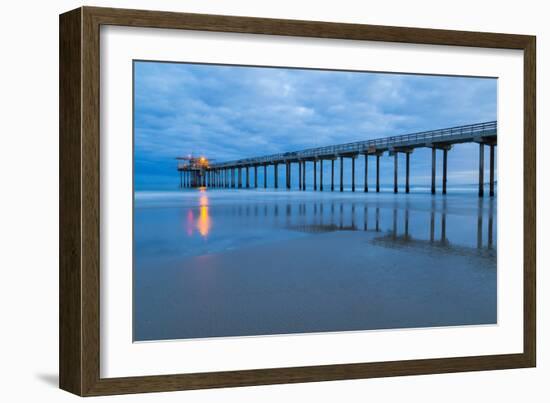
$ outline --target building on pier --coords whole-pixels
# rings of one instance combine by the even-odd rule
[[[207,182],[206,178],[210,169],[210,162],[205,156],[195,157],[190,155],[185,157],[176,157],[177,162],[178,160],[177,168],[180,174],[180,188],[187,187],[194,187],[192,188],[207,186]]]

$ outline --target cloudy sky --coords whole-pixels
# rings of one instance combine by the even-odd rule
[[[486,121],[496,120],[497,79],[308,70],[148,62],[134,62],[135,181],[136,189],[176,188],[179,183],[174,157],[191,153],[222,161],[388,136]],[[474,144],[456,145],[449,153],[449,186],[477,183],[477,148]],[[429,184],[431,158],[428,149],[416,149],[411,158],[411,184],[416,185]],[[393,179],[393,160],[384,156],[381,160],[381,182],[389,184]],[[362,166],[358,166],[358,174],[363,172]]]

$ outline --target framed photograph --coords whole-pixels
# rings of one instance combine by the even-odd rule
[[[533,367],[536,363],[535,290],[535,36],[84,7],[60,15],[60,388],[83,396]]]

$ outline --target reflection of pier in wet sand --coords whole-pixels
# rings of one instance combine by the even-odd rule
[[[395,207],[389,207],[385,204],[343,201],[296,203],[279,203],[254,207],[254,217],[258,217],[258,209],[263,209],[263,217],[271,217],[276,220],[276,224],[291,230],[307,233],[321,233],[341,231],[358,231],[380,233],[381,236],[374,238],[374,242],[384,246],[425,248],[429,246],[436,247],[444,247],[447,252],[454,249],[462,255],[468,251],[477,254],[476,249],[483,249],[490,250],[494,249],[495,222],[493,201],[488,202],[485,207],[483,200],[478,200],[477,211],[475,225],[472,225],[472,240],[475,239],[475,246],[462,246],[451,243],[447,237],[448,223],[447,200],[443,199],[441,205],[436,205],[432,199],[429,211],[411,208],[406,204]],[[424,237],[418,234],[412,234],[410,222],[414,218],[422,218],[416,221],[416,227],[429,228],[428,236]],[[239,206],[233,206],[232,211],[238,216],[250,216],[250,208],[243,209]],[[279,221],[279,217],[284,217],[284,221]]]

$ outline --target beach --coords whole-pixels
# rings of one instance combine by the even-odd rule
[[[136,192],[134,217],[134,340],[139,341],[325,332],[331,332],[497,324],[497,250],[496,199],[479,198],[470,192],[458,192],[444,196],[421,193],[410,194],[255,190],[202,190]]]

